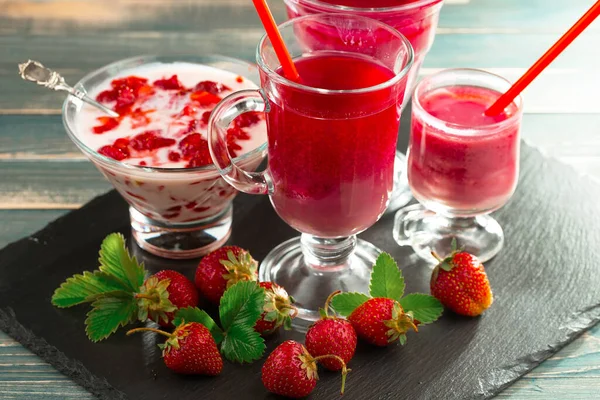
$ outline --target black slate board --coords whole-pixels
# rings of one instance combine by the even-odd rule
[[[523,144],[520,185],[512,201],[496,215],[507,235],[506,248],[486,266],[495,293],[495,304],[480,318],[462,318],[447,312],[440,321],[409,336],[408,345],[379,349],[360,344],[351,366],[345,399],[461,399],[490,398],[600,320],[600,272],[597,261],[600,257],[600,187],[563,164],[545,157],[536,149]],[[102,399],[231,399],[276,398],[266,393],[260,381],[261,362],[245,367],[228,363],[218,378],[182,377],[171,373],[163,366],[153,334],[126,338],[122,331],[100,344],[90,343],[84,333],[85,306],[63,311],[52,307],[49,300],[53,291],[69,275],[96,268],[97,251],[102,240],[109,232],[119,231],[129,236],[127,208],[123,200],[113,191],[50,224],[44,230],[10,245],[0,252],[0,328],[11,335]],[[247,247],[259,261],[277,244],[294,236],[295,232],[276,216],[267,198],[241,195],[235,200],[233,243]],[[408,291],[427,292],[430,270],[412,254],[411,249],[398,247],[392,239],[393,216],[387,216],[361,236],[396,257],[404,270]],[[323,372],[312,399],[338,399],[339,375]],[[153,271],[167,266],[179,268],[191,278],[196,262],[169,262],[143,254],[146,264]],[[268,341],[268,352],[286,338],[303,339],[298,333],[284,333]]]

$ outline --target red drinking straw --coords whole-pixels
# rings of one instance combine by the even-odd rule
[[[506,93],[505,93],[488,109],[486,110],[485,115],[490,116],[495,116],[501,113],[545,68],[591,24],[600,14],[600,0],[599,0],[554,44]]]
[[[300,77],[288,51],[271,12],[265,0],[253,0],[254,5],[261,21],[270,40],[278,59],[282,66],[285,77],[293,81],[298,82],[300,81]]]

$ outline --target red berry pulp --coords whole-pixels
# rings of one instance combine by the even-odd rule
[[[206,141],[198,131],[206,128],[211,110],[221,100],[220,93],[233,90],[222,83],[207,80],[201,81],[193,87],[188,88],[183,85],[176,74],[166,78],[158,79],[151,83],[145,78],[134,76],[116,79],[111,82],[111,89],[100,92],[96,97],[99,102],[114,105],[113,109],[120,114],[120,118],[98,117],[100,125],[93,127],[94,134],[104,134],[118,128],[123,120],[130,119],[132,128],[140,128],[149,127],[153,121],[152,113],[156,110],[148,109],[148,105],[156,96],[171,96],[171,103],[180,103],[182,98],[188,98],[188,103],[172,118],[176,124],[184,123],[186,127],[177,134],[168,133],[169,129],[164,130],[156,129],[148,130],[134,136],[130,139],[120,138],[113,143],[103,146],[97,151],[101,154],[119,161],[125,160],[131,157],[152,156],[155,151],[162,148],[169,148],[167,159],[172,162],[186,161],[186,168],[201,167],[212,163]],[[238,117],[234,122],[228,134],[229,151],[236,157],[242,149],[239,140],[250,140],[250,135],[245,129],[257,124],[261,119],[260,113],[249,113]],[[204,111],[199,115],[201,110],[209,107],[209,111]]]
[[[277,98],[268,92],[272,109],[267,115],[269,147],[269,168],[275,187],[272,201],[277,212],[286,222],[299,231],[322,237],[337,237],[355,234],[371,226],[384,211],[392,188],[394,160],[399,120],[399,95],[404,92],[406,81],[402,80],[385,88],[358,94],[324,94],[304,91],[287,86],[277,87]],[[370,59],[336,53],[315,55],[297,59],[295,63],[304,85],[316,88],[343,90],[361,89],[384,83],[395,76],[392,71]]]

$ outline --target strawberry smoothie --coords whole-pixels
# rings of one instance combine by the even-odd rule
[[[238,90],[257,88],[256,84],[237,74],[205,65],[182,62],[162,63],[156,62],[124,70],[88,89],[89,95],[119,113],[120,118],[111,118],[89,105],[83,105],[75,117],[73,131],[100,170],[130,204],[145,217],[168,224],[191,223],[214,216],[228,208],[237,191],[224,182],[212,164],[206,139],[208,120],[212,110],[222,98]],[[241,163],[251,170],[256,168],[264,158],[264,152],[255,151],[266,142],[266,126],[263,115],[250,113],[237,118],[229,127],[227,138],[231,155],[235,158],[252,152],[254,157],[246,157]],[[109,160],[118,162],[117,166]]]
[[[404,98],[403,108],[407,104],[426,56],[433,44],[443,0],[284,0],[286,5],[289,18],[322,13],[339,13],[350,14],[374,19],[390,25],[404,35],[412,45],[414,52],[414,60],[407,82],[408,94]],[[338,30],[329,30],[317,25],[310,30],[307,29],[305,35],[298,40],[311,47],[313,42],[326,43],[332,48],[339,47],[343,48],[347,42],[355,43],[358,47],[364,45],[384,48],[389,44],[382,40],[377,40],[376,35],[368,34],[362,37],[348,37],[346,28]],[[407,203],[412,199],[406,178],[406,158],[402,151],[396,151],[394,186],[387,212],[393,212]]]
[[[502,94],[494,90],[476,86],[456,85],[436,88],[415,93],[408,161],[408,174],[411,188],[415,197],[428,208],[437,211],[441,208],[458,215],[474,215],[495,210],[505,204],[515,189],[518,177],[520,114],[519,107],[513,102],[499,116],[489,117],[483,113]]]
[[[443,0],[285,0],[289,17],[292,18],[305,15],[319,13],[330,13],[334,12],[349,13],[375,19],[385,23],[395,28],[409,40],[414,50],[415,58],[411,74],[415,78],[426,55],[433,43],[438,22],[440,10],[443,4]]]
[[[403,93],[406,80],[394,87],[360,94],[309,94],[281,86],[276,95],[269,92],[271,110],[267,115],[269,130],[269,170],[275,189],[271,197],[275,210],[286,222],[299,231],[323,238],[333,238],[357,234],[371,226],[385,211],[392,188],[394,172],[394,160],[400,111],[397,103]],[[333,53],[322,53],[298,58],[294,62],[305,86],[333,90],[352,90],[372,87],[390,80],[396,75],[383,65],[365,57]],[[268,85],[267,77],[263,76],[263,86]],[[394,95],[400,85],[402,93]]]

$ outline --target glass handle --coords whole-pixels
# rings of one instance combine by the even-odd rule
[[[229,152],[227,142],[227,130],[232,121],[243,113],[250,112],[269,112],[268,102],[261,90],[243,90],[234,93],[223,99],[212,112],[208,125],[208,138],[209,150],[214,163],[222,177],[232,186],[242,192],[253,194],[273,194],[273,186],[267,172],[246,172],[235,164]]]
[[[416,223],[424,218],[433,214],[432,212],[426,209],[421,204],[415,204],[413,205],[407,206],[399,210],[396,214],[394,219],[393,236],[394,240],[401,246],[412,245],[414,239],[411,235],[415,233],[415,223]]]

